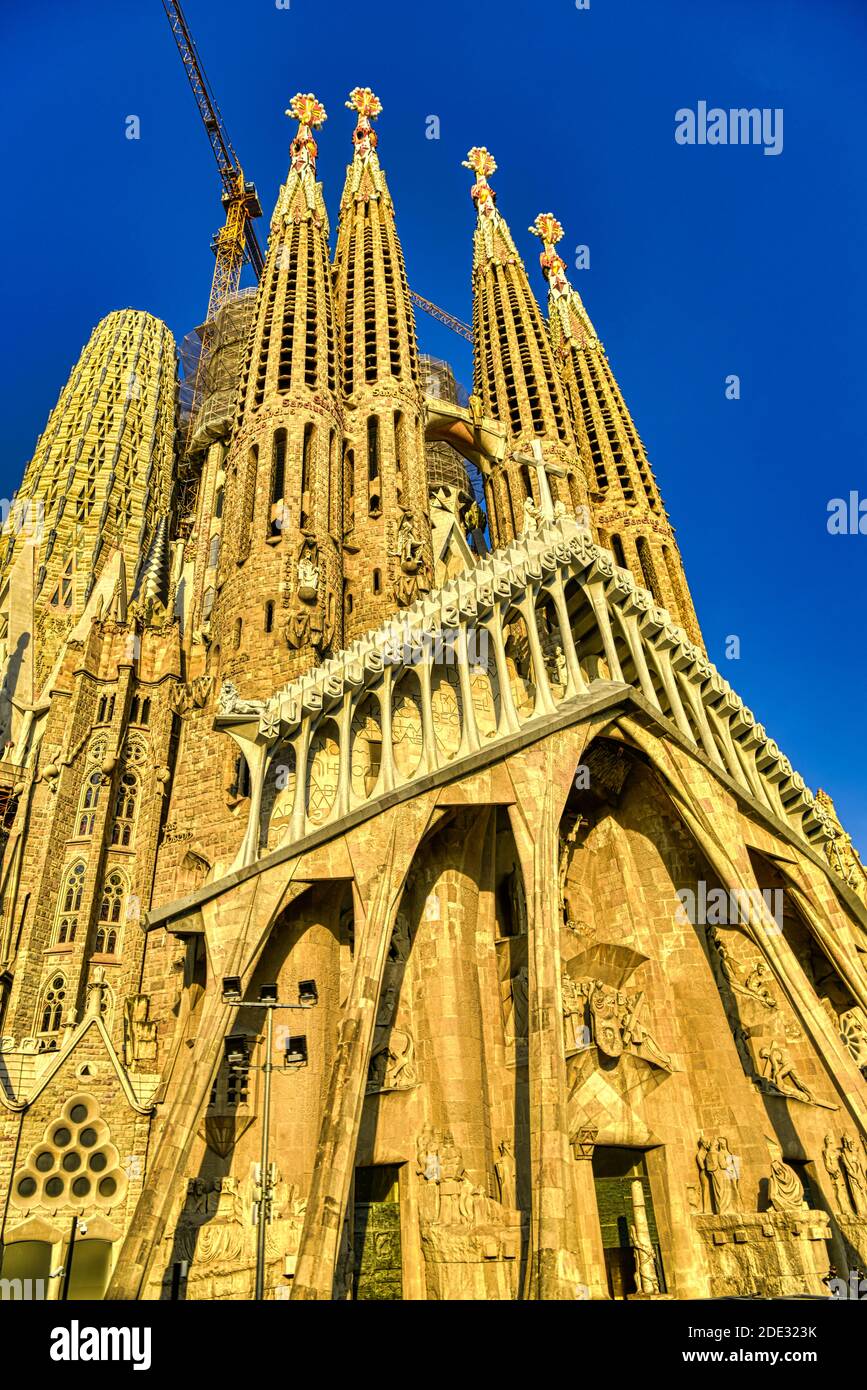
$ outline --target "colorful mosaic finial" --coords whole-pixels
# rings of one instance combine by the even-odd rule
[[[312,128],[320,128],[327,118],[324,106],[312,93],[297,93],[291,100],[290,105],[285,114],[292,117],[298,121],[300,125]]]
[[[382,112],[382,103],[369,87],[356,87],[351,92],[348,100],[345,104],[347,108],[355,110],[360,117],[368,121],[377,117]]]
[[[565,262],[555,249],[556,245],[564,235],[563,227],[552,213],[540,213],[528,230],[542,240],[544,249],[540,255],[540,264],[544,275],[553,293],[558,296],[568,291],[570,287],[566,272]]]
[[[369,87],[356,87],[350,94],[349,99],[345,104],[348,108],[356,111],[358,119],[352,138],[356,156],[363,164],[376,149],[379,138],[370,122],[382,112],[382,103]]]
[[[291,168],[300,175],[308,171],[315,173],[318,148],[312,132],[323,124],[327,118],[324,106],[312,93],[297,93],[292,99],[285,113],[288,117],[296,119],[299,123],[299,129],[290,146]]]
[[[476,181],[471,190],[471,195],[480,217],[490,219],[494,218],[496,197],[486,179],[497,170],[496,161],[491,153],[484,147],[473,147],[468,153],[467,158],[462,162],[464,167],[471,169],[476,174]]]

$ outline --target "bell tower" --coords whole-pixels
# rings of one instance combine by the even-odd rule
[[[591,517],[602,543],[613,551],[617,564],[630,570],[634,577],[698,644],[704,646],[677,544],[652,468],[601,343],[580,297],[566,276],[565,263],[556,249],[564,230],[552,213],[539,214],[530,230],[544,243],[540,263],[549,288],[549,329],[557,363],[568,393],[582,456],[589,461]]]
[[[576,514],[587,505],[587,487],[569,413],[567,397],[557,369],[545,325],[508,226],[497,209],[495,192],[487,181],[498,165],[485,147],[473,147],[463,164],[476,175],[471,193],[477,212],[473,260],[474,392],[480,401],[483,415],[499,419],[509,432],[506,458],[494,467],[489,483],[489,508],[494,545],[504,545],[522,533],[535,509],[546,510],[549,479],[553,502]]]
[[[268,250],[240,386],[238,423],[226,462],[226,511],[220,555],[208,557],[218,576],[219,594],[212,601],[211,643],[220,647],[219,674],[227,678],[243,673],[245,691],[267,693],[314,665],[342,641],[340,528],[342,509],[340,459],[342,416],[337,387],[335,318],[332,305],[327,213],[316,175],[317,146],[314,133],[327,118],[323,105],[310,93],[295,95],[287,113],[300,123],[291,145],[291,166],[272,216]],[[207,598],[202,617],[209,618]]]
[[[347,643],[411,602],[431,587],[432,569],[423,419],[423,399],[414,321],[392,199],[377,155],[377,134],[371,122],[381,113],[381,102],[369,88],[354,88],[346,105],[356,113],[353,161],[348,168],[341,202],[334,274],[341,338],[340,378],[346,412],[346,437],[343,460],[344,490],[344,623]]]

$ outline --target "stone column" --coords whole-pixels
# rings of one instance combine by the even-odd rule
[[[354,967],[348,998],[342,1013],[301,1239],[292,1296],[293,1300],[331,1300],[334,1280],[351,1184],[384,969],[406,873],[430,812],[427,798],[419,798],[411,806],[401,805],[347,836],[347,844],[356,874],[353,891],[356,918]]]
[[[528,796],[521,815],[511,812],[512,823],[527,882],[530,1007],[529,1027],[530,1145],[532,1207],[526,1297],[542,1300],[575,1300],[588,1285],[580,1245],[573,1158],[568,1135],[566,1068],[560,976],[560,909],[558,863],[558,833],[562,770],[572,751],[549,739],[533,760],[532,776],[527,761],[522,761],[522,784],[515,791]]]

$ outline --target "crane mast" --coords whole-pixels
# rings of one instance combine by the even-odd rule
[[[214,238],[213,247],[216,259],[206,322],[211,323],[216,312],[239,288],[242,269],[247,260],[259,278],[264,264],[264,257],[252,222],[262,211],[254,184],[246,180],[240,163],[229,138],[217,102],[207,78],[179,0],[163,0],[163,5],[216,161],[223,188],[222,200],[225,211],[225,222]]]
[[[222,199],[226,214],[225,223],[213,240],[216,261],[206,323],[211,323],[216,312],[239,288],[241,273],[245,261],[249,262],[258,280],[264,265],[264,257],[252,220],[262,215],[262,211],[254,184],[245,180],[241,165],[229,138],[215,96],[207,78],[179,0],[163,0],[163,6],[171,27],[217,166],[223,187]],[[471,327],[414,291],[410,290],[412,302],[433,318],[470,342],[474,340]]]

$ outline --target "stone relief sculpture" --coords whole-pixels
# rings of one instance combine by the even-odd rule
[[[415,1040],[408,1026],[397,1026],[394,1021],[398,991],[397,984],[392,981],[384,985],[379,1003],[368,1075],[367,1092],[406,1090],[418,1084],[418,1078],[415,1063]]]
[[[660,1049],[651,1033],[639,1018],[645,997],[644,990],[628,994],[607,986],[601,979],[579,981],[578,986],[588,1003],[592,1039],[601,1052],[614,1059],[626,1052],[665,1070],[673,1070],[671,1059]]]
[[[170,704],[172,711],[182,717],[186,716],[194,709],[201,709],[208,703],[213,686],[213,677],[209,675],[203,675],[192,681],[176,685],[172,690],[170,697]]]
[[[863,1160],[852,1137],[847,1135],[842,1137],[840,1162],[845,1173],[854,1212],[860,1217],[867,1217],[867,1177]]]
[[[420,596],[430,590],[430,577],[423,556],[423,541],[418,531],[415,520],[409,511],[404,511],[397,530],[396,549],[390,553],[398,560],[398,572],[394,587],[394,594],[399,607],[406,608]]]
[[[702,1213],[719,1215],[741,1210],[738,1161],[729,1149],[727,1141],[723,1136],[711,1141],[700,1135],[698,1142],[697,1161],[699,1172]]]
[[[260,715],[264,709],[266,703],[261,700],[246,700],[241,698],[234,682],[227,679],[222,683],[218,699],[218,712],[222,715]]]
[[[320,586],[320,568],[318,548],[315,542],[305,537],[300,544],[293,574],[294,598],[284,629],[284,635],[288,644],[296,649],[308,645],[318,648],[325,645],[324,626],[319,598]]]
[[[835,1201],[838,1211],[848,1215],[851,1211],[846,1180],[841,1163],[840,1153],[837,1147],[834,1137],[829,1133],[825,1138],[822,1155],[824,1167],[833,1187]]]
[[[644,1294],[656,1294],[660,1292],[660,1287],[654,1248],[647,1236],[639,1235],[635,1224],[631,1223],[629,1229],[634,1258],[634,1274],[637,1292]]]
[[[780,1046],[773,1042],[761,1049],[759,1054],[762,1062],[762,1076],[779,1094],[806,1101],[808,1103],[815,1103],[815,1099],[807,1086],[800,1080],[794,1067]]]
[[[782,1153],[777,1146],[769,1146],[771,1150],[771,1169],[768,1184],[768,1202],[771,1209],[778,1212],[794,1212],[807,1210],[803,1186],[797,1174],[782,1158]]]
[[[516,1172],[514,1156],[511,1144],[508,1140],[504,1139],[499,1143],[499,1156],[496,1160],[494,1166],[500,1203],[505,1207],[512,1208],[516,1206]]]
[[[503,983],[504,996],[503,1000],[506,1041],[514,1043],[526,1043],[529,1014],[529,974],[527,966],[521,966],[516,973]]]

